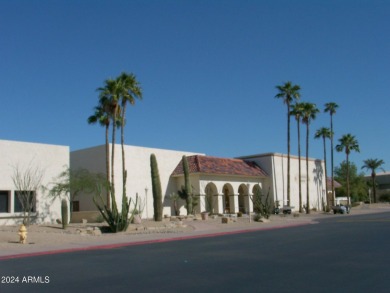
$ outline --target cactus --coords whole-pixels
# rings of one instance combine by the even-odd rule
[[[61,204],[61,215],[62,225],[63,229],[66,229],[68,224],[68,204],[66,199],[62,199]]]
[[[190,181],[188,164],[187,157],[184,155],[182,158],[182,162],[185,180],[185,184],[184,188],[183,186],[181,191],[178,191],[180,197],[186,201],[187,216],[193,213],[194,205],[192,190],[192,187]]]
[[[150,158],[151,172],[152,186],[153,196],[154,218],[155,221],[162,221],[162,192],[160,179],[157,161],[155,154],[151,154]]]

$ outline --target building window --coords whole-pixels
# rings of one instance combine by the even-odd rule
[[[8,213],[10,212],[9,199],[9,191],[0,191],[0,213]]]
[[[33,191],[15,191],[14,196],[14,212],[24,212],[23,205],[27,205],[31,206],[31,212],[36,212],[36,199],[35,192]],[[24,204],[21,203],[23,202]]]
[[[73,208],[73,212],[79,212],[80,210],[79,205],[79,201],[74,201],[72,202]]]

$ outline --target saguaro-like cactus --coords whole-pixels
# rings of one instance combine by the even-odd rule
[[[62,225],[63,229],[66,229],[68,224],[68,218],[69,220],[68,213],[68,204],[66,199],[62,199],[61,204],[61,217]]]
[[[185,155],[182,158],[182,162],[185,180],[185,184],[184,188],[185,189],[178,193],[182,198],[186,200],[187,215],[189,215],[193,213],[193,199],[191,181],[190,183],[189,168],[187,158]]]
[[[162,209],[163,211],[162,202],[162,192],[160,179],[157,161],[155,154],[151,154],[150,160],[151,168],[152,189],[153,193],[154,218],[155,221],[162,221]]]

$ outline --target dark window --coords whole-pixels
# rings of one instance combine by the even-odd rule
[[[35,193],[32,191],[27,192],[25,191],[19,192],[21,191],[15,191],[14,198],[14,212],[24,212],[22,202],[26,205],[30,205],[31,207],[31,212],[35,212],[36,210],[36,204]]]
[[[0,213],[9,213],[9,191],[0,191]]]
[[[73,201],[72,205],[73,203],[73,212],[79,212],[80,210],[79,205],[79,201]]]

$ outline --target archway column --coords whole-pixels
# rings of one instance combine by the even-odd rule
[[[219,194],[217,197],[217,203],[216,210],[217,208],[216,212],[220,214],[223,214],[224,213],[224,209],[223,200],[224,194]]]
[[[240,195],[236,194],[234,194],[230,196],[230,213],[238,213],[239,209],[239,201],[238,196]]]
[[[251,212],[253,212],[253,203],[251,199],[251,194],[248,194],[246,197],[247,202],[246,205],[246,210],[247,208],[246,212],[249,214]]]
[[[206,197],[205,199],[206,195],[204,194],[200,194],[199,199],[199,206],[200,212],[202,212],[206,211],[207,207],[206,206]]]

